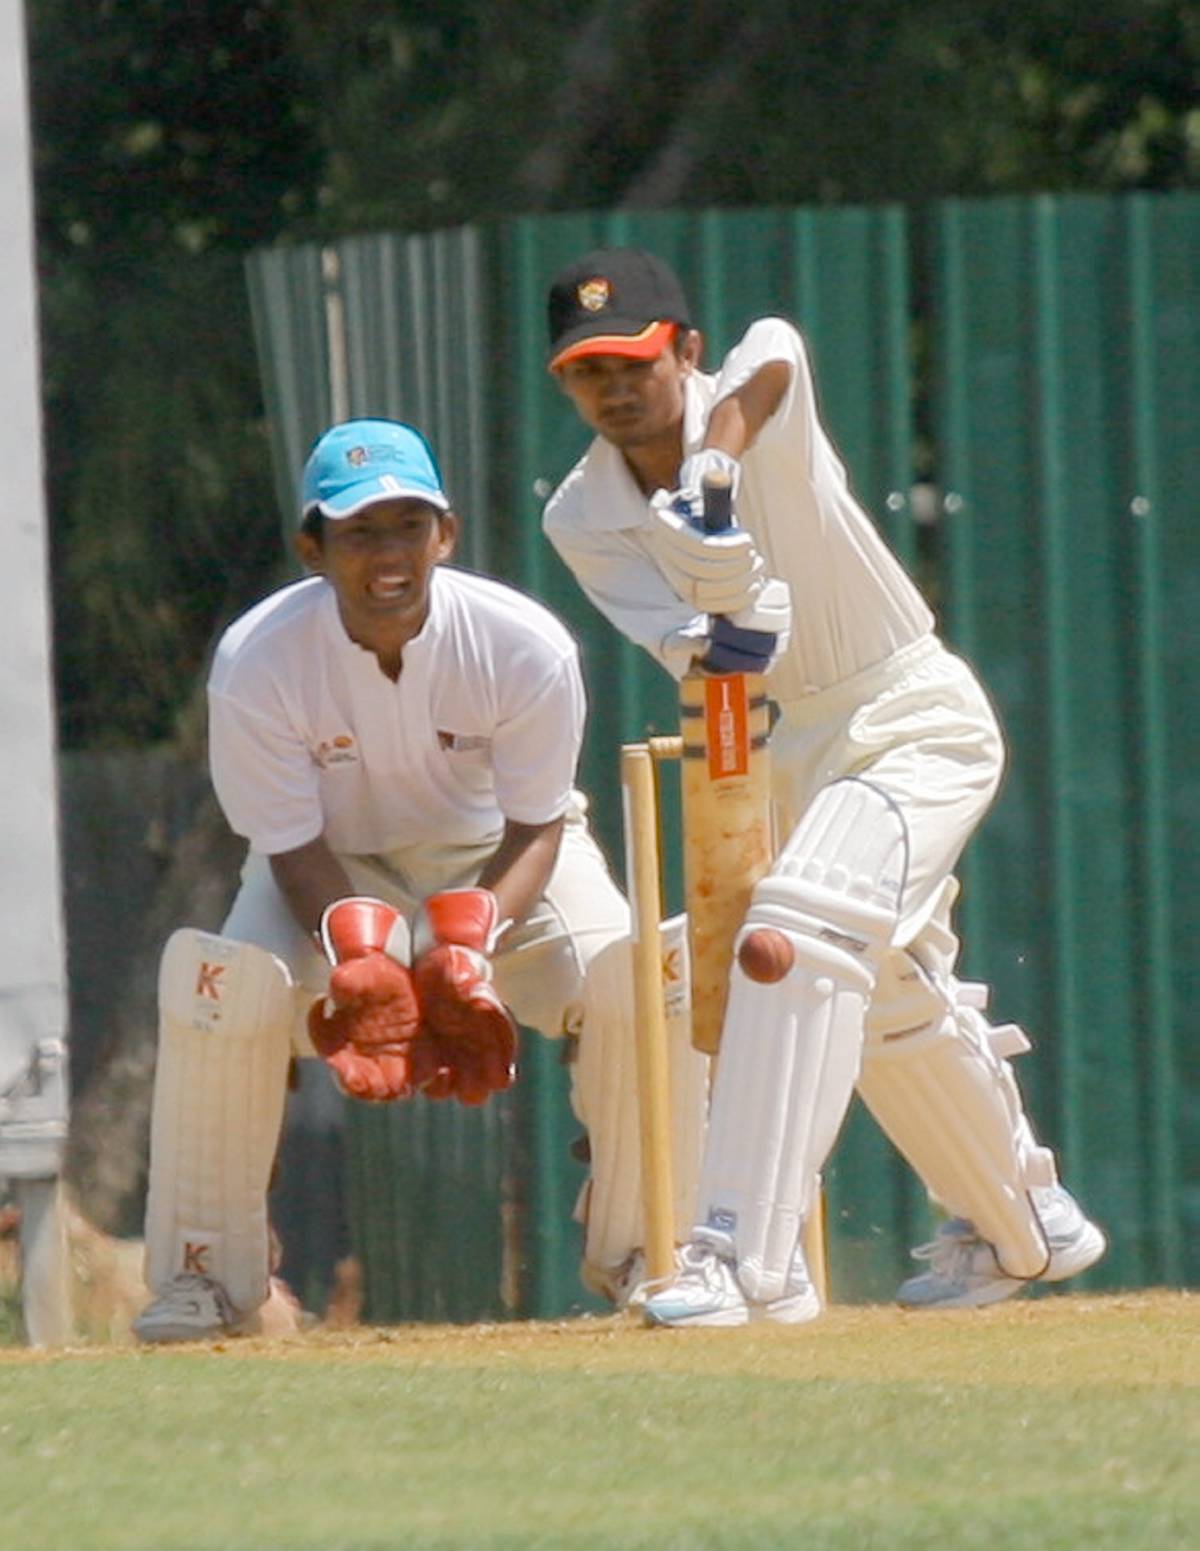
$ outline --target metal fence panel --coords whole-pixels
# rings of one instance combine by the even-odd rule
[[[298,502],[298,474],[311,441],[332,418],[332,379],[328,346],[328,325],[321,251],[311,245],[267,250],[253,254],[245,265],[253,329],[271,435],[275,483],[288,557]]]
[[[1066,1176],[1109,1229],[1114,1247],[1090,1280],[1097,1286],[1129,1286],[1196,1275],[1184,1262],[1186,1244],[1195,1244],[1195,1163],[1184,1172],[1180,1138],[1188,1091],[1183,1038],[1173,1011],[1185,965],[1173,919],[1195,900],[1194,860],[1171,840],[1186,833],[1171,811],[1196,778],[1177,686],[1181,662],[1194,663],[1195,613],[1166,603],[1196,589],[1194,493],[1199,472],[1195,383],[1200,361],[1199,200],[1173,197],[1081,197],[952,202],[936,212],[937,279],[934,300],[940,364],[938,436],[947,520],[949,634],[982,668],[1006,723],[1015,756],[1001,800],[968,857],[963,910],[970,968],[996,986],[998,1012],[1028,1024],[1039,1051],[1021,1074],[1036,1118],[1059,1149]]]

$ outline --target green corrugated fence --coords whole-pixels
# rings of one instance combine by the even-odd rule
[[[1006,791],[969,856],[962,915],[971,964],[995,981],[1004,1008],[1039,1036],[1039,1055],[1023,1063],[1032,1109],[1115,1240],[1102,1280],[1127,1285],[1196,1280],[1197,1153],[1194,1120],[1198,1087],[1187,923],[1196,905],[1194,697],[1200,545],[1194,514],[1200,462],[1200,202],[1192,197],[1020,199],[946,205],[936,213],[937,434],[946,504],[948,634],[983,667],[1002,708],[1016,757]]]
[[[377,413],[411,419],[430,434],[466,523],[461,559],[544,597],[580,635],[593,709],[580,777],[609,857],[621,858],[617,746],[648,731],[674,731],[675,687],[592,611],[539,532],[540,505],[585,446],[586,435],[544,369],[544,292],[555,270],[590,245],[631,242],[653,248],[679,268],[715,362],[753,316],[779,312],[800,324],[812,350],[823,411],[859,493],[939,610],[947,638],[980,665],[1009,731],[1013,762],[1000,802],[964,861],[965,971],[993,983],[995,1017],[1024,1023],[1037,1047],[1018,1067],[1037,1125],[1060,1153],[1071,1184],[1110,1231],[1114,1246],[1087,1285],[1105,1287],[1200,1281],[1200,1087],[1189,1015],[1196,974],[1184,935],[1200,891],[1193,845],[1198,781],[1192,741],[1200,545],[1190,513],[1200,481],[1200,197],[1174,195],[951,201],[915,217],[899,207],[590,213],[525,219],[423,236],[382,235],[253,255],[247,270],[286,523],[305,447],[333,418]],[[568,1154],[576,1133],[556,1047],[529,1035],[519,1088],[481,1113],[437,1105],[351,1111],[348,1120],[352,1229],[367,1269],[368,1312],[376,1319],[551,1315],[589,1306],[577,1285],[578,1231],[569,1217],[583,1170]],[[834,1294],[845,1299],[887,1297],[930,1217],[920,1190],[864,1114],[853,1113],[828,1176]],[[677,805],[667,793],[667,852],[677,856]],[[678,867],[671,867],[669,906],[679,904]]]

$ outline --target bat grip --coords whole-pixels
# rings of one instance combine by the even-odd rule
[[[733,519],[732,510],[733,493],[732,480],[724,473],[713,473],[706,478],[703,485],[703,522],[705,531],[709,533],[719,533],[731,528]]]

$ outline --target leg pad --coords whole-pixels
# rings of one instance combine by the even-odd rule
[[[1007,1276],[1024,1279],[1039,1276],[1047,1267],[1049,1251],[1030,1191],[1056,1183],[1053,1156],[1033,1138],[1006,1055],[1028,1045],[1012,1025],[993,1030],[981,1013],[979,989],[953,980],[936,984],[912,955],[896,950],[886,962],[867,1023],[868,1043],[858,1089],[874,1116],[938,1202],[954,1216],[966,1217],[994,1248],[1000,1266]]]
[[[165,948],[159,976],[160,1033],[152,1115],[150,1181],[145,1232],[147,1284],[157,1293],[179,1275],[199,1275],[220,1283],[239,1314],[249,1313],[268,1297],[269,1246],[266,1195],[282,1121],[294,1004],[291,980],[282,963],[262,948],[185,928],[173,934]]]

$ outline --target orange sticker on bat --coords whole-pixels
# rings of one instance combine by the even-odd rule
[[[705,723],[709,778],[715,780],[748,774],[750,748],[747,687],[744,674],[712,676],[705,681]]]

